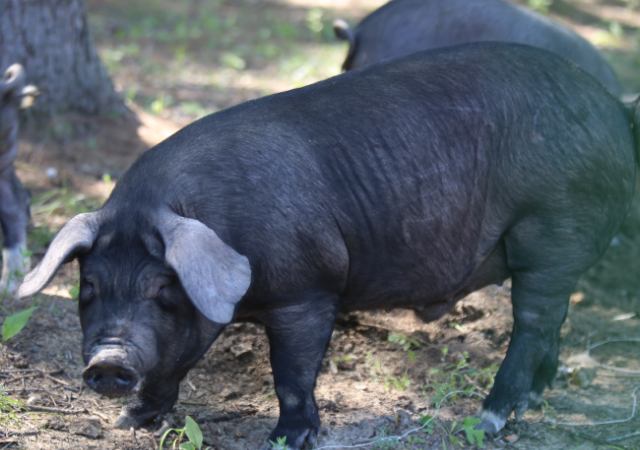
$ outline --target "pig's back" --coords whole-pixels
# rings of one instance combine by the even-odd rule
[[[389,58],[397,57],[419,51],[480,41],[504,41],[536,46],[556,53],[572,61],[597,78],[616,95],[620,95],[620,88],[616,75],[597,49],[586,40],[568,28],[546,17],[523,6],[500,0],[393,0],[370,15],[356,28],[357,50],[352,68]]]

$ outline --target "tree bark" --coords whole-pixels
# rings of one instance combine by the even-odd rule
[[[0,68],[2,72],[13,63],[19,63],[24,66],[27,76],[27,82],[36,85],[43,95],[38,98],[33,108],[36,113],[48,115],[73,111],[90,114],[102,115],[114,111],[122,113],[125,109],[123,101],[116,92],[95,50],[89,27],[85,0],[0,0]]]

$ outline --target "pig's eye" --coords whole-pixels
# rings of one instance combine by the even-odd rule
[[[80,284],[79,300],[84,303],[88,302],[95,297],[96,293],[96,287],[91,277],[82,277]]]
[[[170,276],[159,276],[155,278],[151,284],[148,295],[148,298],[161,300],[165,300],[170,297],[170,293],[171,287],[174,281],[174,278]]]

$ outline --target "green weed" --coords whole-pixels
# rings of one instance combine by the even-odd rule
[[[33,307],[26,309],[10,315],[4,320],[2,327],[2,337],[3,341],[6,341],[14,336],[22,330],[27,323],[33,312],[39,307],[34,306]]]
[[[4,385],[0,385],[0,425],[7,426],[12,426],[17,428],[21,428],[22,424],[20,418],[16,415],[15,411],[22,409],[23,403],[19,401],[7,398],[4,391],[5,389]]]
[[[368,351],[366,355],[366,363],[369,367],[369,376],[375,381],[382,383],[386,391],[390,390],[392,387],[400,391],[403,391],[410,386],[411,382],[407,376],[407,373],[397,376],[392,375],[385,370],[379,360],[374,359],[372,352]]]
[[[199,450],[202,448],[203,440],[203,435],[199,425],[189,416],[185,416],[185,427],[180,429],[172,428],[168,429],[163,435],[160,441],[159,450],[164,449],[164,443],[169,434],[173,432],[177,433],[178,437],[172,443],[171,448],[176,448],[176,445],[180,444],[178,448],[184,450]],[[188,442],[180,443],[186,433]]]
[[[269,441],[272,446],[272,450],[288,450],[289,448],[287,444],[286,446],[286,436],[282,436],[284,437],[280,437],[276,438],[276,442],[272,441]]]
[[[429,423],[422,431],[429,434],[434,434],[434,424],[437,424],[447,435],[448,442],[454,446],[464,447],[467,444],[457,435],[464,433],[469,444],[483,447],[485,434],[483,430],[476,430],[475,427],[481,420],[474,417],[468,417],[464,419],[463,423],[459,423],[455,420],[448,426],[435,421],[432,416],[428,416],[422,415],[419,420],[421,424]],[[443,448],[447,448],[445,440],[443,438]]]
[[[406,448],[408,449],[411,445],[420,444],[425,444],[426,442],[427,441],[423,438],[416,436],[408,436],[407,439],[407,443],[405,447]]]
[[[386,427],[382,427],[378,430],[380,430],[380,435],[377,439],[376,437],[373,448],[375,450],[388,450],[397,448],[402,444],[397,437],[389,437]]]
[[[387,338],[388,342],[395,343],[401,347],[402,351],[407,352],[410,360],[413,361],[415,360],[415,354],[412,349],[416,349],[420,347],[420,343],[414,338],[409,337],[405,335],[397,333],[392,333]]]
[[[469,395],[473,392],[480,386],[487,389],[492,387],[498,368],[497,366],[492,366],[479,370],[472,367],[468,362],[468,352],[463,352],[457,362],[453,363],[445,364],[443,368],[432,368],[428,373],[428,383],[423,387],[423,391],[432,390],[431,401],[437,405],[446,397],[448,393],[456,391],[462,391],[461,395]],[[442,348],[442,361],[445,362],[448,352],[448,348]],[[453,402],[457,401],[457,393],[448,397],[449,401]]]

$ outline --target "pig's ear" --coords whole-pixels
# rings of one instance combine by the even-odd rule
[[[61,229],[53,240],[40,264],[26,276],[18,291],[20,298],[31,296],[43,289],[51,280],[60,266],[74,257],[79,253],[88,251],[92,246],[97,234],[99,227],[98,212],[84,213],[74,217]]]
[[[198,310],[206,317],[215,322],[223,324],[231,322],[236,304],[248,290],[251,280],[251,271],[248,259],[238,253],[219,238],[215,232],[197,220],[181,217],[172,213],[160,215],[159,229],[165,242],[165,260],[177,274],[188,296]]]

